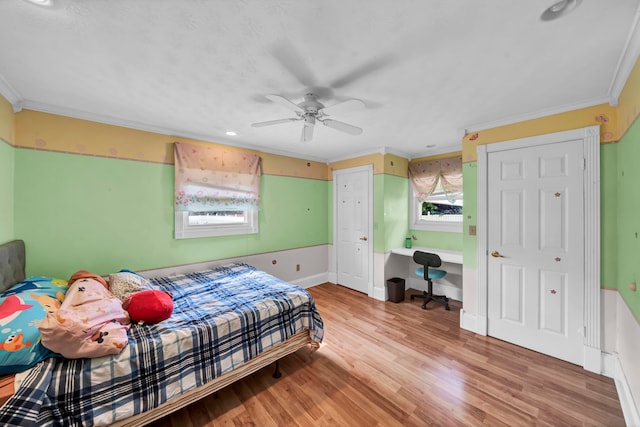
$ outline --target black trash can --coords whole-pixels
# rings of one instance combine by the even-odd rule
[[[395,277],[387,280],[388,297],[390,302],[398,303],[404,300],[405,294],[405,279]]]

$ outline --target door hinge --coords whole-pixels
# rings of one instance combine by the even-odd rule
[[[586,158],[582,158],[582,170],[586,170]]]

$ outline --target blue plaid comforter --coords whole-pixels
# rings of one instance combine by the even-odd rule
[[[307,328],[313,341],[321,342],[323,337],[323,323],[311,295],[306,291],[245,264],[234,264],[212,270],[165,278],[151,279],[158,287],[172,292],[174,299],[174,312],[170,318],[156,325],[133,325],[129,330],[129,345],[118,355],[91,359],[47,359],[28,371],[22,385],[0,411],[0,425],[69,426],[106,425],[153,408],[182,393],[205,383],[241,365],[259,354]]]

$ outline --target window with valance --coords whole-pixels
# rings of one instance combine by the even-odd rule
[[[418,229],[448,231],[462,231],[463,182],[462,161],[461,155],[448,158],[433,160],[428,160],[410,163],[408,172],[413,196],[411,202],[411,228]]]
[[[216,146],[198,145],[176,142],[174,146],[175,162],[175,194],[174,201],[176,221],[175,237],[181,238],[258,233],[258,212],[260,201],[261,156],[253,154],[222,149]]]

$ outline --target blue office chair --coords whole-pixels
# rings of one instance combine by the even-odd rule
[[[419,251],[415,251],[413,255],[414,262],[423,266],[416,269],[416,275],[417,275],[427,281],[428,285],[427,291],[423,291],[422,295],[417,294],[411,295],[411,301],[415,298],[423,298],[424,302],[421,308],[426,310],[426,306],[430,301],[434,301],[442,305],[444,305],[446,310],[450,310],[447,297],[442,295],[433,295],[433,279],[441,279],[446,275],[446,271],[430,267],[441,267],[441,258],[436,254]]]

